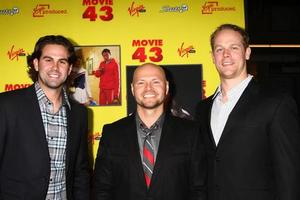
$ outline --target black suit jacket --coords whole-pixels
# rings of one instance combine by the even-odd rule
[[[142,163],[138,144],[136,124],[134,114],[109,125],[104,126],[95,166],[95,173],[94,192],[97,200],[141,200],[145,199],[160,200],[176,200],[199,199],[206,199],[205,187],[206,173],[206,167],[204,151],[204,147],[200,138],[199,129],[194,122],[166,115],[163,127],[156,161],[149,189],[147,189],[143,173]]]
[[[208,155],[209,167],[209,199],[216,200],[299,200],[300,176],[299,172],[300,168],[300,128],[296,105],[292,98],[283,93],[271,91],[258,85],[253,79],[243,93],[235,106],[229,116],[218,145],[215,144],[210,125],[210,116],[213,99],[210,97],[199,104],[197,112],[205,138]]]
[[[13,199],[40,200],[45,199],[47,193],[50,173],[50,158],[43,124],[40,110],[35,90],[34,85],[28,88],[0,94],[0,199],[7,200]],[[87,200],[89,197],[89,180],[87,142],[87,110],[82,106],[70,100],[71,110],[67,109],[67,119],[68,127],[66,151],[66,182],[67,196],[68,200],[78,199]]]

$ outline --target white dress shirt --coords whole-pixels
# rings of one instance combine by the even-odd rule
[[[248,75],[246,79],[241,82],[228,91],[227,96],[227,102],[223,103],[222,100],[222,95],[221,86],[218,87],[216,92],[213,98],[213,103],[211,112],[211,116],[210,123],[213,135],[216,145],[218,145],[220,139],[224,128],[226,124],[229,115],[239,99],[246,87],[247,87],[253,76],[252,75]]]

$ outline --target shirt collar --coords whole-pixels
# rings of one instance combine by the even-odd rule
[[[219,85],[216,90],[212,98],[215,99],[217,95],[218,96],[221,92],[221,91],[220,87],[221,89],[220,85]]]
[[[37,80],[34,85],[35,87],[36,92],[38,99],[39,102],[41,102],[45,104],[50,102],[51,104],[51,102],[46,95],[40,86],[40,85]],[[70,110],[71,108],[71,107],[68,97],[65,87],[63,87],[62,92],[63,92],[62,99],[62,106],[63,106],[67,105]]]
[[[237,85],[233,87],[233,88],[228,91],[228,96],[229,98],[241,89],[241,88],[246,87],[253,77],[252,75],[248,74],[247,78],[242,81]],[[214,99],[218,96],[222,95],[221,86],[222,85],[219,85],[215,92],[213,96],[213,100]]]
[[[148,128],[140,118],[137,112],[136,113],[135,117],[136,121],[137,127],[141,129],[142,130],[156,130],[160,128],[162,128],[163,122],[164,122],[165,114],[165,113],[162,114],[150,128]]]

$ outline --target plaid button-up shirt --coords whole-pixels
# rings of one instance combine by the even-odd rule
[[[47,141],[50,158],[50,169],[51,169],[49,182],[47,195],[45,200],[66,200],[66,182],[65,167],[66,153],[67,131],[67,119],[66,106],[70,107],[67,95],[65,90],[63,90],[63,96],[62,105],[59,110],[55,114],[53,111],[53,104],[47,97],[44,92],[41,88],[38,82],[36,82],[35,85],[36,92],[40,108]]]

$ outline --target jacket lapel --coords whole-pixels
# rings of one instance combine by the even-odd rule
[[[65,165],[66,173],[70,172],[69,171],[68,169],[70,161],[72,149],[74,147],[70,146],[75,142],[72,142],[73,138],[74,129],[74,125],[78,124],[77,123],[75,120],[77,119],[73,117],[77,115],[74,114],[71,114],[72,111],[68,108],[70,107],[66,107],[67,119],[67,135],[66,152]],[[71,110],[72,108],[72,103],[70,101],[71,106]]]
[[[212,143],[215,150],[217,147],[217,145],[216,145],[212,131],[211,125],[210,120],[211,122],[211,111],[213,103],[213,98],[210,98],[207,102],[207,104],[203,119],[208,120],[203,124],[206,124],[207,132],[209,133],[208,136],[211,143],[211,145]]]
[[[34,84],[28,88],[26,97],[27,95],[28,102],[27,106],[24,105],[25,108],[30,116],[30,117],[34,123],[32,123],[33,129],[38,138],[39,138],[41,146],[42,149],[48,157],[46,158],[49,158],[49,155],[48,144],[46,140],[46,135],[44,127],[40,109],[38,99],[37,101],[37,96],[35,91]]]
[[[157,153],[157,157],[155,163],[152,176],[149,190],[151,190],[152,186],[153,185],[157,184],[158,179],[161,167],[166,159],[169,153],[169,151],[168,147],[172,146],[171,145],[170,142],[173,140],[170,138],[172,135],[172,126],[172,120],[168,114],[166,114],[165,117],[162,129],[161,136],[159,144],[159,148]]]
[[[247,113],[248,106],[253,99],[251,97],[253,90],[254,92],[255,86],[255,81],[252,79],[242,94],[238,101],[229,115],[223,131],[219,142],[218,147],[222,146],[222,145],[226,139],[227,135],[231,133],[231,129],[236,125],[236,123],[240,121],[241,116],[243,116],[246,111]]]
[[[127,138],[128,138],[127,144],[129,145],[129,158],[132,160],[128,161],[132,163],[131,165],[133,169],[134,174],[138,175],[137,176],[137,181],[142,184],[144,189],[147,190],[147,187],[146,182],[144,177],[144,173],[140,153],[137,135],[137,131],[135,119],[135,115],[134,114],[130,116],[129,117],[129,122],[127,127],[125,131],[128,136]]]

